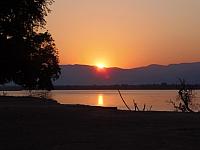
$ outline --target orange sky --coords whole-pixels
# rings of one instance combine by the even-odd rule
[[[47,28],[52,34],[59,50],[60,62],[62,64],[82,64],[95,65],[101,63],[105,64],[108,67],[114,66],[118,67],[129,68],[152,64],[165,64],[200,61],[200,0],[55,0],[55,2],[51,7],[52,11],[47,18]]]

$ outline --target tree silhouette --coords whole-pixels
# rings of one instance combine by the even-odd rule
[[[0,3],[0,50],[1,54],[0,59],[0,65],[1,69],[0,78],[0,85],[8,82],[13,81],[18,84],[29,90],[34,89],[45,89],[49,90],[53,88],[52,81],[58,78],[60,73],[60,69],[58,63],[58,53],[54,41],[51,36],[51,34],[47,31],[43,33],[38,33],[39,29],[45,29],[46,22],[45,17],[51,10],[47,7],[52,4],[54,0],[2,0]]]
[[[16,73],[14,77],[14,81],[18,84],[21,85],[26,88],[31,89],[45,89],[49,90],[53,88],[52,81],[52,80],[56,80],[59,76],[60,70],[58,63],[57,50],[56,50],[54,42],[51,36],[48,32],[44,32],[46,33],[38,33],[40,34],[35,33],[28,41],[30,43],[26,44],[30,47],[31,53],[29,53],[28,57],[24,58],[23,62],[21,65],[21,71]]]
[[[192,106],[198,105],[196,103],[195,105],[193,98],[194,100],[195,96],[192,89],[188,88],[185,80],[183,79],[179,79],[180,83],[179,87],[178,96],[176,100],[177,101],[170,100],[169,102],[172,104],[176,111],[187,112],[194,112],[194,110],[192,110]],[[178,101],[178,105],[177,103]]]
[[[193,95],[192,90],[187,88],[186,83],[184,79],[179,79],[180,81],[180,86],[181,86],[178,93],[179,95],[180,100],[181,98],[182,103],[180,103],[179,107],[184,113],[184,111],[187,112],[185,111],[189,112],[193,112],[193,111],[190,107],[191,104],[192,106],[192,101]]]

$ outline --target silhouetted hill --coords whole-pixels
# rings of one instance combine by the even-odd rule
[[[188,63],[176,64],[166,65],[168,66],[153,64],[148,66],[130,69],[114,68],[106,68],[101,70],[93,66],[81,65],[63,65],[61,66],[62,70],[61,71],[62,73],[60,79],[58,79],[55,83],[55,85],[104,85],[127,84],[157,84],[164,83],[173,84],[178,82],[178,78],[182,78],[186,79],[187,83],[194,84],[200,84],[200,62],[195,62],[197,63]]]

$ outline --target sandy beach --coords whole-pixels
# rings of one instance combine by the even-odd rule
[[[0,97],[0,149],[3,150],[81,150],[125,150],[129,149],[144,150],[198,150],[200,147],[200,113],[186,113],[164,112],[137,112],[121,111],[114,108],[106,108],[86,106],[76,105],[60,105],[55,101],[24,97],[25,98],[15,97]]]

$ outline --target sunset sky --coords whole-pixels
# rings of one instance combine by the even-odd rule
[[[52,34],[59,50],[60,64],[84,64],[91,65],[104,64],[108,67],[113,67],[132,68],[152,64],[165,64],[200,61],[200,0],[55,0],[55,3],[51,7],[52,11],[47,18],[47,28]]]

